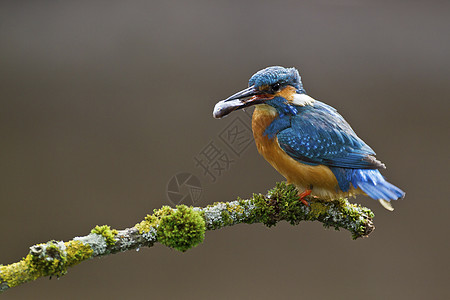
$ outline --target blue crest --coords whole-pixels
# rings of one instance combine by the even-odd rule
[[[299,93],[305,93],[298,70],[294,68],[286,68],[279,66],[271,66],[273,67],[268,67],[259,71],[252,76],[249,81],[249,86],[253,85],[258,88],[258,87],[266,85],[272,85],[278,83],[285,85],[289,84],[295,87]]]

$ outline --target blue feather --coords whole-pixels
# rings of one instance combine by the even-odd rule
[[[400,189],[386,181],[377,168],[383,168],[383,164],[374,158],[375,152],[362,140],[356,134],[349,125],[335,109],[319,101],[315,101],[313,106],[294,106],[281,97],[277,97],[266,102],[277,110],[278,116],[266,129],[264,133],[271,139],[277,136],[280,147],[292,158],[302,163],[310,165],[324,165],[330,167],[338,182],[339,188],[345,192],[349,191],[350,187],[359,188],[373,199],[382,199],[388,201],[404,198],[405,193]]]
[[[264,135],[271,139],[277,138],[278,144],[284,152],[299,163],[315,166],[319,165],[328,166],[337,179],[338,185],[337,189],[348,192],[352,186],[361,190],[374,199],[390,201],[403,198],[405,194],[402,190],[386,181],[378,169],[386,167],[374,157],[375,153],[363,140],[358,137],[351,127],[333,107],[319,101],[314,101],[313,105],[296,105],[294,101],[290,101],[278,95],[271,85],[277,84],[281,86],[293,86],[298,94],[306,94],[302,84],[300,75],[295,68],[285,68],[276,66],[267,68],[259,71],[250,78],[248,85],[275,97],[264,101],[264,103],[275,108],[278,114],[265,130]],[[386,208],[390,209],[388,204],[380,201]]]
[[[381,168],[383,165],[372,157],[376,153],[365,143],[359,138],[349,125],[335,109],[321,102],[316,101],[313,106],[296,106],[298,113],[294,115],[284,115],[273,122],[268,128],[272,137],[275,129],[279,130],[277,136],[280,147],[290,156],[300,162],[314,165],[321,164],[333,167],[352,168]],[[268,103],[279,111],[286,110],[282,105],[288,106],[285,102]],[[284,126],[275,126],[275,124],[283,124]],[[285,126],[290,122],[290,128]],[[283,122],[278,119],[285,119]],[[276,102],[276,98],[271,101]]]
[[[335,176],[342,191],[347,192],[350,187],[350,182],[354,188],[359,188],[363,191],[370,197],[377,200],[382,199],[387,201],[396,200],[405,196],[405,194],[402,190],[385,180],[385,179],[379,171],[375,169],[351,169],[331,167],[331,170]]]
[[[262,87],[260,86],[271,85],[275,83],[279,83],[285,85],[291,85],[296,88],[299,93],[305,93],[301,79],[297,69],[293,68],[286,68],[278,66],[272,66],[259,71],[252,76],[249,81],[249,86]]]

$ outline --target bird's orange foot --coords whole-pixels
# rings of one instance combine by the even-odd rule
[[[312,190],[311,189],[307,189],[301,193],[299,193],[299,201],[301,201],[304,205],[309,206],[309,203],[304,199],[305,197],[310,195],[312,192]]]

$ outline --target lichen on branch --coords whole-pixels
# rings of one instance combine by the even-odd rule
[[[283,183],[278,183],[275,188],[269,191],[267,195],[255,194],[249,199],[239,199],[235,201],[214,203],[203,208],[178,205],[175,209],[165,205],[160,209],[156,209],[133,227],[122,230],[111,229],[109,225],[95,226],[87,236],[77,237],[68,242],[56,241],[33,245],[26,257],[16,263],[5,265],[0,265],[0,292],[27,282],[48,276],[60,277],[67,273],[67,268],[92,258],[134,249],[145,246],[150,247],[158,242],[169,247],[183,252],[202,243],[207,230],[214,230],[241,223],[251,224],[256,223],[262,223],[269,227],[276,225],[280,221],[284,220],[295,226],[302,221],[320,221],[326,228],[331,227],[337,230],[341,228],[350,231],[353,239],[367,236],[373,231],[374,227],[372,220],[375,215],[367,208],[350,203],[345,199],[340,199],[333,201],[322,201],[318,199],[310,199],[310,205],[306,206],[298,200],[298,192],[294,186]]]

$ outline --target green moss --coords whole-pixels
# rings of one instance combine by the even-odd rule
[[[203,241],[206,228],[204,217],[204,212],[196,211],[191,207],[180,205],[174,209],[168,206],[163,206],[161,209],[155,210],[153,215],[147,215],[143,221],[135,225],[140,234],[148,233],[151,229],[155,229],[157,240],[162,244],[183,252],[197,245]]]
[[[305,205],[298,200],[298,192],[294,185],[288,185],[283,182],[281,183],[277,183],[276,187],[268,192],[267,198],[262,195],[253,195],[253,200],[256,207],[254,217],[269,227],[275,225],[280,220],[285,220],[294,225],[298,224],[300,221],[305,219]]]
[[[240,204],[238,205],[231,205],[227,203],[227,210],[229,213],[238,214],[242,214],[244,212],[244,208],[242,204],[238,202]]]
[[[310,207],[311,209],[310,214],[312,218],[317,219],[327,214],[329,207],[323,203],[318,201],[313,201],[310,203]]]
[[[332,227],[337,230],[344,228],[350,231],[354,239],[369,234],[373,229],[373,225],[369,225],[374,215],[369,209],[354,204],[350,204],[347,199],[339,199],[331,201],[323,201],[316,199],[309,199],[309,207],[298,200],[298,192],[294,186],[283,183],[277,183],[275,188],[269,191],[267,196],[260,195],[254,195],[250,201],[256,206],[251,215],[246,221],[248,223],[262,222],[267,226],[273,226],[280,220],[287,220],[290,224],[295,225],[304,220],[313,221],[317,220],[323,223],[324,228]]]
[[[149,232],[151,228],[156,228],[156,227],[159,223],[159,218],[153,215],[147,215],[144,219],[144,220],[134,226],[139,232],[141,234]]]
[[[266,199],[263,195],[259,194],[253,194],[252,198],[255,208],[253,211],[253,217],[249,218],[248,223],[262,222],[264,224],[269,227],[274,226],[278,222],[277,211],[277,205],[276,200]]]
[[[25,267],[27,273],[34,279],[45,276],[55,276],[59,277],[63,275],[67,272],[67,258],[64,243],[54,241],[50,241],[45,244],[40,244],[30,247],[30,252],[23,260]]]
[[[350,224],[354,224],[352,230],[352,238],[355,239],[359,238],[359,237],[367,235],[367,226],[370,220],[374,217],[374,213],[369,209],[356,204],[350,204],[347,200],[346,203],[340,206],[340,212],[346,217],[346,222]]]
[[[361,207],[362,212],[366,214],[367,214],[368,217],[372,219],[376,216],[375,215],[370,209],[365,207]]]
[[[91,257],[93,253],[93,251],[91,247],[79,241],[71,241],[65,243],[66,247],[67,259],[67,265],[70,266],[77,264]]]
[[[359,211],[356,210],[357,207],[358,209],[358,205],[354,204],[346,203],[348,204],[340,207],[340,211],[344,214],[345,217],[349,218],[353,221],[357,221],[361,215]]]
[[[220,225],[224,226],[228,226],[233,224],[233,220],[230,216],[230,212],[228,211],[223,210],[221,213],[222,224]],[[227,208],[228,210],[228,207]]]
[[[184,205],[178,205],[175,210],[164,208],[155,213],[155,216],[159,218],[159,225],[157,231],[157,238],[159,242],[167,246],[183,252],[203,242],[206,228],[205,221],[201,213],[194,210],[192,207],[188,207]]]
[[[303,220],[319,220],[326,227],[343,228],[350,231],[354,239],[368,235],[374,228],[372,221],[374,214],[369,209],[350,203],[345,199],[339,199],[332,201],[309,200],[310,206],[305,206],[298,198],[298,192],[294,186],[283,183],[277,183],[276,187],[268,192],[267,196],[255,193],[249,201],[238,198],[236,202],[227,203],[223,202],[208,206],[201,211],[183,205],[173,208],[165,206],[158,210],[154,210],[154,214],[146,216],[144,220],[134,226],[151,246],[156,241],[179,251],[185,251],[197,245],[203,241],[207,223],[210,230],[238,223],[254,223],[261,222],[268,226],[272,226],[281,220],[285,220],[294,225]],[[32,246],[28,255],[19,262],[4,266],[0,264],[0,292],[23,283],[45,276],[63,276],[67,271],[67,267],[74,265],[92,257],[105,254],[105,243],[101,242],[101,249],[96,251],[95,244],[90,245],[81,241],[87,237],[83,237],[66,243],[53,241]],[[115,245],[117,232],[106,225],[96,227],[90,232],[101,236],[87,236],[97,241],[103,237],[108,245]]]
[[[55,241],[50,241],[45,244],[41,244],[37,245],[31,247],[30,253],[25,257],[25,262],[27,263],[29,271],[35,274],[39,277],[44,276],[55,276],[59,277],[67,273],[67,258],[65,249],[65,245],[61,242],[59,243]]]
[[[48,276],[54,276],[59,277],[67,273],[67,267],[71,266],[84,260],[91,257],[93,250],[88,246],[79,241],[72,241],[64,243],[62,242],[50,241],[44,244],[38,244],[30,247],[30,253],[20,261],[16,263],[4,266],[0,266],[0,278],[6,282],[7,286],[0,286],[0,291],[9,287],[13,287],[29,281],[35,280],[41,277]]]
[[[117,230],[114,230],[116,229],[111,230],[110,226],[106,225],[98,226],[97,224],[91,231],[92,234],[96,234],[101,235],[105,238],[107,245],[112,246],[116,243],[115,237],[117,234]]]
[[[5,266],[0,266],[0,276],[2,280],[6,282],[7,286],[0,286],[0,292],[10,287],[14,287],[26,282],[34,280],[38,278],[37,274],[33,274],[26,272],[27,268],[27,264],[23,258],[21,261]]]
[[[2,280],[6,283],[6,287],[4,283],[0,286],[0,291],[6,290],[9,287],[14,287],[26,282],[32,281],[37,279],[39,277],[35,274],[33,274],[26,272],[27,268],[27,264],[23,258],[22,260],[16,263],[5,266],[0,266],[0,273]]]

